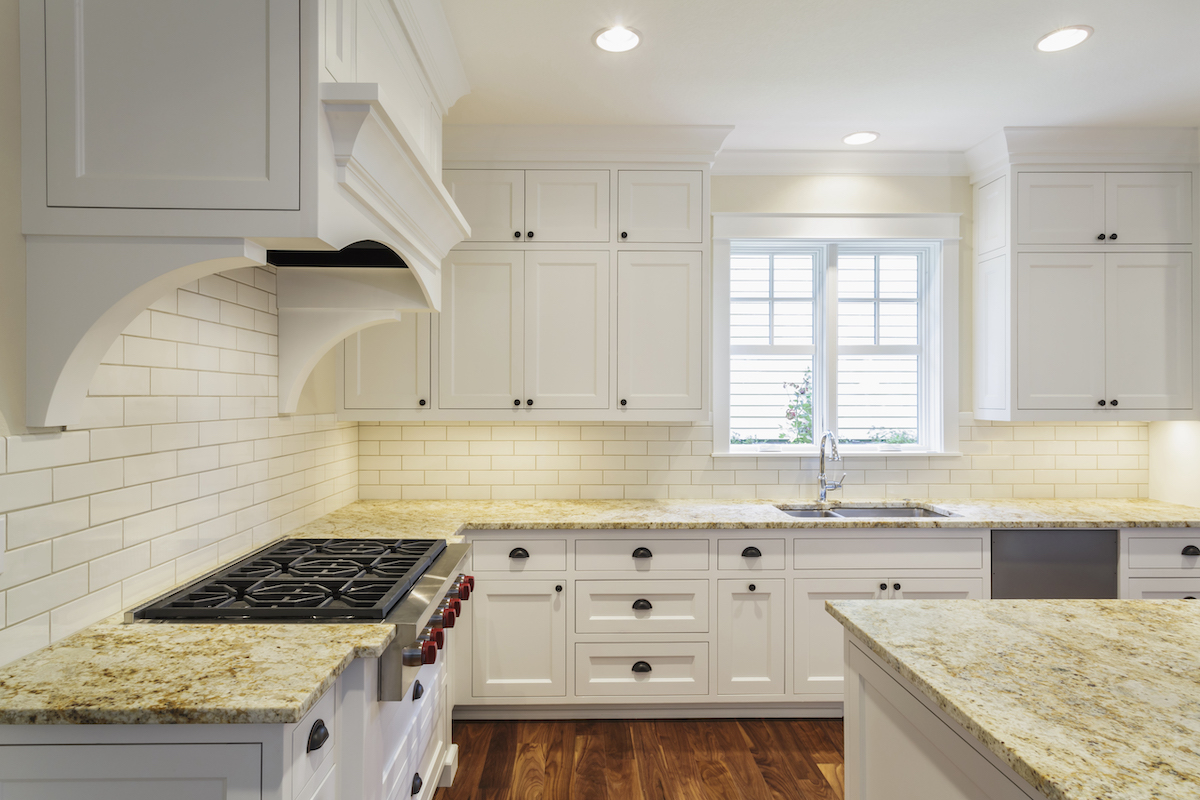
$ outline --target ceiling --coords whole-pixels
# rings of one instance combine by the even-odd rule
[[[690,124],[735,125],[725,149],[812,150],[963,151],[1006,126],[1195,126],[1200,124],[1200,0],[503,0],[442,0],[472,91],[456,103],[446,121],[453,124]],[[1079,47],[1058,53],[1040,53],[1033,45],[1044,34],[1071,23],[1092,25],[1096,35]],[[630,26],[644,34],[641,46],[624,54],[603,53],[590,42],[594,31],[615,24]],[[877,143],[853,149],[841,143],[842,136],[861,129],[880,132]]]

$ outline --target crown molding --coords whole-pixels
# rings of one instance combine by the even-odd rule
[[[707,163],[711,165],[733,126],[551,125],[475,125],[458,124],[443,126],[443,156],[446,167],[462,163],[529,162],[535,161],[570,162],[595,162],[599,161]]]
[[[944,151],[842,151],[766,150],[722,150],[712,169],[713,176],[830,175],[954,176],[964,176],[969,174],[965,153]]]

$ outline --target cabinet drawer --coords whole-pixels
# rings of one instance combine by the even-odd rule
[[[718,570],[744,570],[748,571],[779,570],[786,569],[785,539],[739,539],[720,539],[717,544]],[[756,556],[752,555],[755,548],[762,555]]]
[[[576,629],[578,633],[629,633],[708,632],[708,580],[653,580],[641,579],[630,581],[576,581]],[[634,608],[635,604],[640,605],[648,604],[650,608]]]
[[[1192,600],[1200,598],[1200,577],[1187,577],[1185,578],[1130,578],[1129,583],[1129,595],[1124,599],[1141,599],[1145,600],[1186,599]]]
[[[544,571],[565,571],[567,567],[566,540],[508,539],[499,540],[485,539],[472,539],[474,570],[478,572],[503,572],[518,573]]]
[[[328,690],[317,702],[294,728],[292,732],[291,748],[293,768],[293,794],[297,796],[310,780],[320,769],[326,760],[332,758],[337,746],[336,705],[336,690]],[[309,738],[319,721],[324,725],[328,733],[328,738],[320,748],[309,752],[308,747]]]
[[[983,538],[882,538],[799,539],[795,541],[795,569],[881,569],[887,571],[905,569],[978,569],[983,567]]]
[[[581,696],[659,696],[704,695],[708,693],[708,643],[688,643],[618,644],[581,643],[576,645],[576,695]],[[637,664],[649,665],[649,671],[633,671]]]
[[[1128,541],[1128,566],[1132,569],[1169,569],[1192,570],[1200,569],[1200,554],[1192,556],[1182,554],[1188,546],[1200,548],[1200,533],[1190,537],[1131,537]]]
[[[577,540],[576,545],[576,570],[581,571],[625,571],[650,572],[693,570],[707,570],[709,566],[708,539],[693,539],[689,540],[641,538],[637,539],[609,539]],[[636,552],[645,557],[633,557]]]

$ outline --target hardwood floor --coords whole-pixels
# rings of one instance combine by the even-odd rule
[[[454,722],[453,740],[459,745],[460,767],[453,787],[437,791],[435,800],[751,800],[843,800],[842,724],[840,720],[752,720],[676,720],[481,722]]]

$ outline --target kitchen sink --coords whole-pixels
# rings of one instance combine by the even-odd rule
[[[780,506],[780,510],[792,517],[803,518],[856,519],[921,518],[946,518],[954,515],[918,506],[888,507],[873,507],[867,506],[823,508],[787,507]]]

